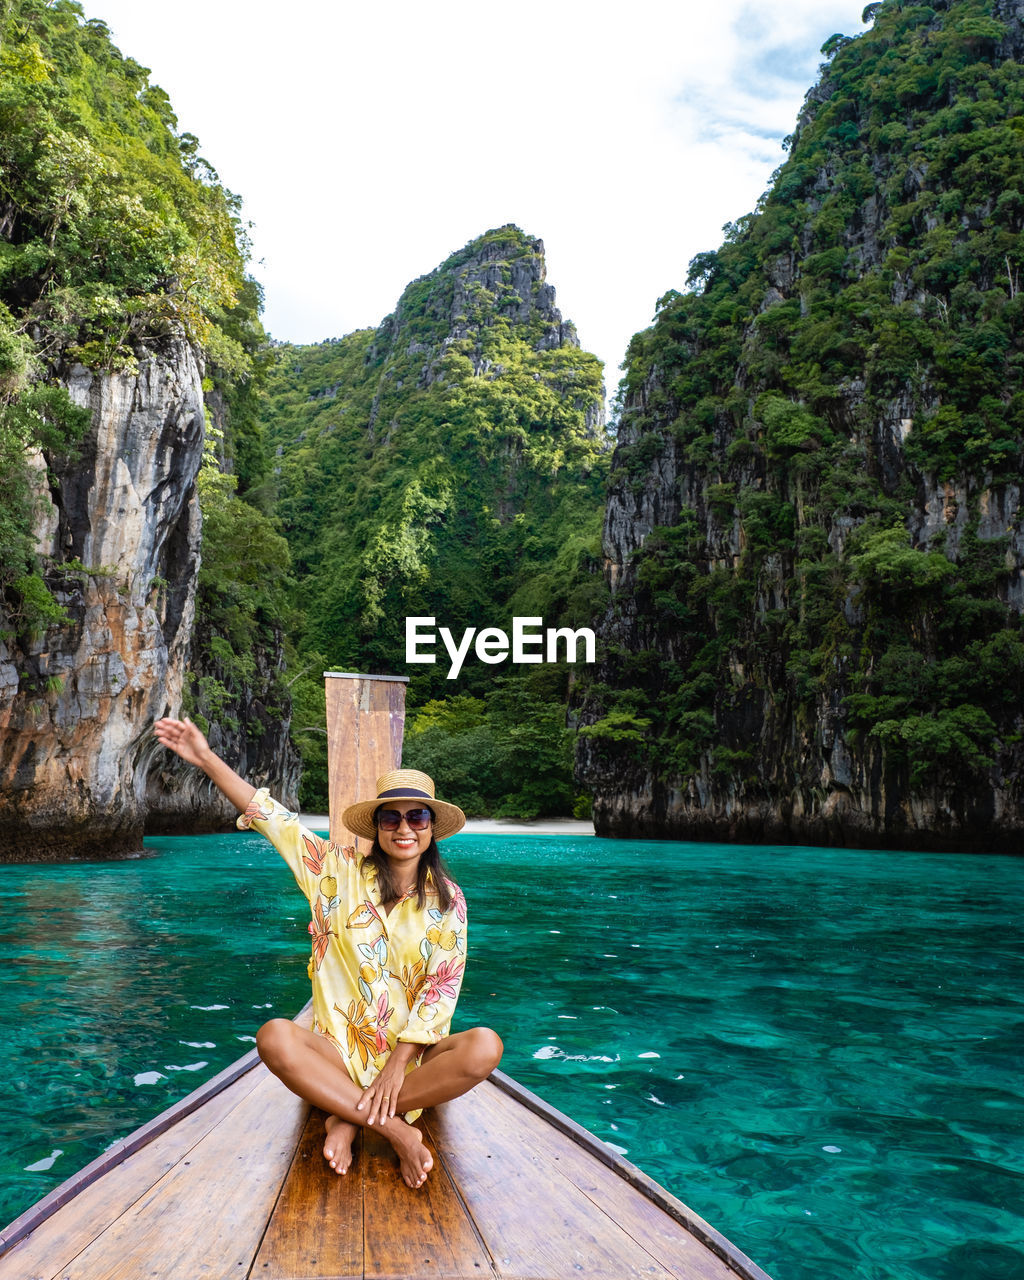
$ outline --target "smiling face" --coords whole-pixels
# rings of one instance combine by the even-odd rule
[[[429,846],[433,833],[433,823],[432,819],[422,830],[415,830],[405,815],[425,812],[423,801],[409,801],[395,800],[381,806],[382,810],[400,813],[402,817],[396,828],[389,828],[377,821],[377,838],[381,849],[390,860],[398,873],[406,878],[413,874],[421,856]]]

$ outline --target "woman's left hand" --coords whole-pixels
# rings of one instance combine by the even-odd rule
[[[364,1091],[356,1106],[357,1110],[367,1112],[366,1124],[382,1123],[394,1116],[398,1110],[399,1097],[405,1077],[407,1064],[414,1056],[418,1046],[399,1043],[389,1055],[378,1075]]]

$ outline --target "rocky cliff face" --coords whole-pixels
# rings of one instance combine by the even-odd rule
[[[103,22],[86,20],[79,6],[15,0],[0,6],[3,73],[0,79],[0,207],[0,615],[0,858],[102,857],[138,851],[155,775],[147,739],[154,716],[179,709],[198,681],[213,690],[229,721],[251,728],[260,694],[239,681],[229,690],[208,673],[216,654],[230,652],[223,630],[196,643],[197,573],[201,573],[200,524],[212,529],[210,491],[221,497],[219,538],[205,543],[208,578],[212,545],[273,540],[271,522],[231,493],[231,481],[203,491],[203,519],[195,489],[205,446],[203,387],[233,415],[227,440],[242,491],[260,480],[266,460],[254,418],[265,338],[259,320],[260,288],[246,277],[247,246],[234,196],[221,187],[192,134],[179,134],[172,106],[141,65],[115,47]],[[276,609],[257,589],[248,593],[268,615]],[[65,447],[92,423],[71,462]],[[243,568],[258,576],[263,563],[252,553]],[[259,665],[244,651],[245,674]],[[205,805],[207,822],[221,819]],[[287,733],[287,707],[278,718]]]
[[[288,806],[297,810],[302,762],[289,737],[291,715],[281,707],[277,681],[284,668],[283,647],[279,636],[277,646],[261,647],[256,654],[256,664],[249,680],[216,721],[210,722],[207,735],[213,749],[230,763],[237,772],[258,787],[267,786]],[[137,766],[146,777],[145,834],[187,835],[233,828],[238,814],[202,773],[176,759],[147,736],[139,747]],[[208,656],[208,637],[201,626],[196,630],[190,671],[199,681],[207,674],[219,674]]]
[[[596,682],[582,697],[578,773],[593,792],[598,833],[899,847],[1019,850],[1024,833],[1021,609],[1024,598],[1019,265],[1024,255],[1021,212],[995,200],[982,168],[1001,162],[1011,187],[1024,164],[1012,120],[1020,114],[1024,44],[1021,5],[948,1],[929,7],[876,6],[875,29],[853,41],[830,41],[833,61],[807,100],[788,159],[755,215],[738,221],[720,250],[693,260],[688,295],[668,294],[655,326],[632,343],[603,541],[614,602],[602,625],[606,657]]]
[[[65,379],[73,400],[93,411],[93,425],[72,463],[49,463],[48,498],[39,533],[44,552],[53,567],[47,580],[70,620],[21,646],[0,645],[0,827],[3,858],[46,859],[113,856],[139,851],[146,810],[148,735],[154,718],[179,707],[192,627],[201,525],[194,484],[202,453],[204,422],[200,371],[185,341],[168,341],[142,358],[138,374],[98,374],[76,365]],[[40,482],[47,480],[47,464],[40,460]]]
[[[444,288],[434,294],[434,309],[445,333],[440,349],[422,348],[434,358],[425,376],[435,375],[445,350],[466,340],[476,343],[480,328],[502,322],[529,337],[530,345],[537,351],[580,345],[573,322],[564,321],[556,304],[555,288],[546,280],[546,264],[543,240],[515,234],[507,238],[484,239],[473,247],[468,257],[449,268]],[[400,304],[393,323],[397,333],[408,320],[408,305]],[[487,373],[490,364],[476,359],[474,370],[477,374]],[[509,239],[514,243],[518,256],[509,256]]]
[[[196,772],[171,762],[151,737],[152,721],[164,714],[180,714],[187,672],[200,680],[209,661],[208,637],[193,637],[202,525],[195,483],[203,452],[204,411],[200,369],[189,343],[171,338],[144,351],[137,373],[96,373],[75,365],[63,379],[74,401],[92,412],[92,427],[72,461],[37,459],[41,504],[38,533],[49,585],[69,620],[31,639],[0,641],[0,860],[51,860],[118,856],[140,852],[144,830],[210,830],[228,825],[236,815]],[[282,661],[279,649],[260,656],[266,668],[228,711],[247,730],[236,733],[213,724],[210,739],[241,768],[294,800],[297,769],[287,738],[288,717],[268,712],[264,692]]]
[[[498,378],[505,369],[495,357],[495,335],[514,335],[536,352],[581,348],[574,323],[564,320],[556,304],[556,290],[547,280],[544,241],[526,235],[512,225],[486,234],[431,273],[409,284],[394,312],[383,321],[374,336],[366,362],[420,367],[416,385],[422,388],[451,377],[444,358],[453,352],[468,356],[474,377]],[[578,397],[588,431],[596,435],[604,429],[603,404],[589,395]],[[380,396],[374,402],[374,415],[379,410]]]
[[[601,835],[880,847],[1019,852],[1024,840],[1024,754],[1017,743],[1022,717],[1011,707],[990,742],[996,758],[981,772],[910,782],[907,767],[851,722],[847,701],[863,687],[848,655],[835,655],[833,672],[810,697],[797,694],[786,671],[789,648],[778,636],[779,616],[797,614],[801,603],[791,555],[780,553],[763,565],[743,642],[731,644],[717,685],[705,703],[711,710],[713,743],[697,750],[694,769],[676,772],[662,759],[623,748],[624,739],[602,734],[580,738],[576,768],[594,794],[595,825]],[[668,630],[638,575],[643,572],[642,547],[651,533],[688,510],[696,514],[692,563],[701,575],[730,574],[744,561],[743,521],[716,513],[705,494],[722,475],[687,465],[666,450],[649,484],[636,491],[616,486],[609,495],[604,545],[614,601],[600,631],[615,656],[605,659],[597,677],[619,687],[636,685],[635,667],[621,655],[658,652],[659,687],[643,708],[653,724],[677,691],[679,674],[694,671],[693,647],[715,643],[722,635],[714,610],[695,614]],[[901,456],[892,460],[894,482],[913,484],[917,498],[908,519],[915,549],[943,544],[952,559],[963,531],[996,548],[1006,564],[996,596],[1015,624],[1024,603],[1024,523],[1020,486],[942,483],[920,474]],[[867,634],[867,611],[855,586],[840,603],[841,628],[853,639]],[[864,520],[839,515],[821,525],[830,545],[840,549]],[[581,722],[593,726],[608,705],[590,695]],[[727,472],[735,484],[762,491],[767,477]],[[1013,653],[1005,673],[1008,689],[1020,688],[1019,656]],[[935,763],[942,764],[942,744],[935,744]]]

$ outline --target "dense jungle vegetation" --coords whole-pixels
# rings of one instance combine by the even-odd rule
[[[86,18],[75,0],[7,0],[0,8],[0,610],[8,635],[35,633],[64,617],[53,593],[67,580],[103,567],[41,560],[33,539],[32,457],[65,455],[88,428],[88,414],[72,404],[58,379],[76,362],[95,370],[133,370],[147,350],[171,334],[183,334],[204,357],[210,414],[209,449],[200,484],[205,527],[197,622],[203,655],[192,674],[188,707],[202,720],[230,712],[233,683],[253,676],[258,655],[280,632],[289,549],[266,515],[245,497],[264,477],[268,464],[254,403],[268,359],[259,288],[245,273],[248,243],[236,196],[224,189],[190,133],[180,133],[167,93],[150,83],[148,70],[114,47],[104,22]]]
[[[295,735],[304,755],[303,803],[313,806],[325,799],[322,669],[410,675],[406,761],[433,773],[448,792],[461,796],[472,812],[525,816],[572,812],[571,738],[564,722],[570,666],[484,666],[471,657],[456,683],[448,680],[443,645],[436,665],[405,665],[405,617],[431,616],[459,637],[466,627],[510,627],[513,615],[541,617],[547,626],[591,626],[602,608],[603,586],[599,565],[601,506],[608,459],[600,362],[579,348],[574,332],[555,312],[540,243],[510,225],[487,233],[411,284],[380,327],[314,346],[276,348],[262,417],[276,466],[263,491],[289,542],[296,584]]]
[[[267,343],[238,203],[177,123],[167,96],[74,0],[0,0],[0,638],[36,635],[62,619],[61,585],[103,567],[44,560],[33,543],[33,469],[73,452],[88,423],[60,386],[70,366],[129,371],[156,344],[180,334],[203,356],[209,432],[199,485],[205,530],[187,711],[240,734],[254,684],[265,709],[289,713],[306,763],[303,803],[326,803],[321,671],[328,668],[410,674],[407,762],[427,768],[474,812],[530,816],[584,805],[572,778],[565,700],[583,717],[582,786],[592,789],[652,775],[684,791],[692,783],[750,800],[805,785],[800,757],[827,721],[895,794],[996,785],[1016,804],[1024,650],[1019,621],[1020,520],[1011,512],[1024,452],[1021,268],[1024,264],[1024,35],[1008,0],[868,4],[860,37],[833,36],[782,165],[755,211],[726,227],[724,244],[693,259],[685,288],[661,299],[656,323],[630,344],[615,460],[603,426],[601,368],[555,311],[540,244],[511,225],[489,232],[413,283],[379,326],[309,347]],[[488,667],[471,658],[454,686],[440,645],[436,666],[405,666],[405,617],[431,616],[454,633],[539,616],[547,626],[586,627],[606,610],[599,531],[605,494],[626,525],[631,504],[661,484],[667,520],[629,557],[605,623],[605,664],[574,693],[580,667]]]
[[[326,804],[321,672],[327,667],[403,673],[405,615],[431,615],[458,635],[465,627],[510,626],[512,615],[542,616],[547,626],[591,624],[598,609],[600,508],[607,467],[601,369],[555,312],[540,245],[510,226],[489,233],[413,284],[381,327],[309,348],[269,345],[260,323],[261,291],[246,274],[248,243],[238,198],[223,188],[192,135],[180,132],[168,97],[74,0],[7,0],[0,11],[0,599],[7,637],[30,637],[65,619],[57,598],[65,582],[105,568],[42,558],[33,539],[35,467],[68,455],[88,427],[88,414],[72,404],[60,380],[76,362],[96,371],[130,371],[165,338],[184,336],[204,360],[208,436],[199,486],[204,531],[192,661],[183,708],[204,728],[258,737],[262,726],[246,722],[256,688],[262,713],[287,715],[293,694],[297,700],[296,737],[306,756],[305,803]],[[475,810],[530,814],[572,809],[571,735],[564,726],[567,667],[494,670],[471,660],[453,698],[445,663],[413,669],[409,752]],[[278,671],[282,642],[291,670]]]
[[[652,465],[674,460],[677,519],[650,536],[629,567],[636,596],[621,599],[606,624],[613,654],[588,696],[588,781],[650,770],[684,790],[701,774],[709,786],[755,798],[819,784],[800,775],[798,744],[809,754],[823,717],[837,723],[854,753],[877,761],[891,792],[922,793],[937,786],[962,795],[986,777],[1013,792],[1011,760],[1020,740],[1024,658],[1019,605],[1009,599],[1020,561],[1000,505],[1020,482],[1024,437],[1024,73],[1020,20],[1011,6],[968,0],[916,4],[892,1],[865,9],[871,29],[856,38],[831,37],[820,82],[810,93],[785,159],[756,210],[727,227],[723,245],[692,260],[686,291],[666,294],[653,327],[633,339],[628,355],[621,437],[611,481],[612,500],[651,483]]]

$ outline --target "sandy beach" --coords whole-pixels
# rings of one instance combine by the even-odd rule
[[[559,835],[595,835],[593,822],[566,818],[557,818],[527,822],[499,819],[469,819],[462,832],[456,834],[455,839],[458,835],[497,834],[521,835],[526,834]],[[310,814],[300,814],[301,821],[312,830],[319,832],[328,830],[329,820],[326,815]]]

